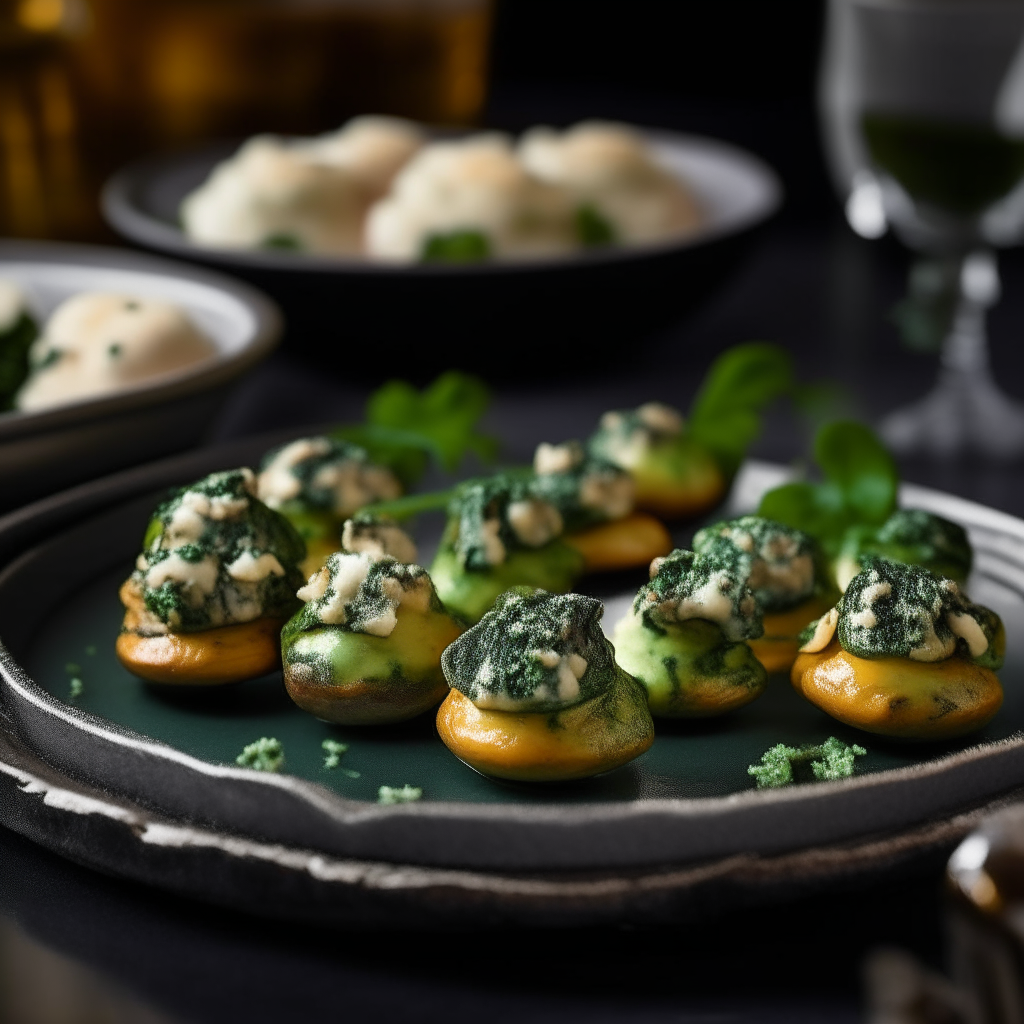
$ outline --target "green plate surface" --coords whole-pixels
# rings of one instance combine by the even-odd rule
[[[819,743],[831,735],[866,746],[868,755],[857,760],[857,772],[876,772],[921,762],[987,740],[1005,738],[1024,729],[1024,667],[1016,640],[1024,622],[1024,603],[1014,592],[983,579],[972,588],[972,597],[997,609],[1007,622],[1010,640],[1007,664],[1001,674],[1007,697],[1003,708],[987,729],[961,741],[938,744],[898,744],[842,726],[799,697],[783,676],[773,678],[765,695],[744,709],[715,720],[696,722],[656,720],[657,738],[651,750],[631,764],[601,777],[570,784],[514,785],[485,778],[458,761],[437,738],[432,713],[396,727],[341,727],[321,722],[291,703],[279,673],[227,687],[189,689],[149,685],[130,674],[115,660],[114,645],[123,612],[116,591],[132,567],[125,564],[103,574],[64,603],[35,636],[25,666],[32,678],[56,697],[210,762],[231,764],[244,745],[262,736],[274,736],[284,744],[287,772],[358,800],[376,801],[378,787],[410,784],[423,788],[424,799],[498,803],[616,801],[647,798],[719,796],[755,788],[746,768],[776,743]],[[329,737],[349,744],[338,768],[326,770],[321,743]],[[70,680],[75,676],[83,681],[82,693],[71,701]]]

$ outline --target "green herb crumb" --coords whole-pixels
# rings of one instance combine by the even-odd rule
[[[324,769],[333,769],[339,767],[341,755],[347,751],[348,745],[344,743],[330,739],[325,739],[322,743],[322,748],[325,752]]]
[[[79,664],[72,662],[68,662],[65,666],[65,671],[70,675],[77,676],[83,671]]]
[[[82,679],[74,677],[70,680],[69,687],[69,691],[70,699],[74,700],[81,696],[84,688]]]
[[[855,757],[867,755],[866,749],[856,744],[848,745],[834,737],[830,737],[823,743],[791,747],[781,743],[771,748],[762,755],[760,763],[748,767],[748,774],[755,777],[758,788],[774,788],[794,783],[794,765],[809,764],[814,780],[823,781],[845,778],[854,775]]]
[[[391,787],[383,784],[378,791],[378,803],[384,805],[395,805],[417,801],[422,798],[423,792],[421,788],[406,784],[401,787]]]
[[[97,649],[95,645],[90,644],[85,647],[84,651],[87,656],[95,656],[97,653]]]
[[[236,757],[236,765],[260,771],[270,771],[275,772],[281,769],[285,762],[283,746],[279,740],[275,738],[262,737],[258,740],[245,746],[241,754]]]

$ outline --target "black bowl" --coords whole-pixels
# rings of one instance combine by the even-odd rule
[[[110,224],[132,242],[201,263],[227,268],[275,297],[287,318],[286,347],[315,357],[322,366],[377,375],[425,375],[453,365],[495,376],[527,375],[586,362],[597,346],[637,341],[674,322],[709,293],[737,262],[757,229],[780,208],[783,190],[775,173],[757,157],[718,140],[649,130],[647,136],[662,162],[690,186],[705,213],[704,223],[694,233],[656,246],[614,247],[556,259],[459,265],[402,265],[270,250],[219,250],[194,244],[177,225],[179,204],[237,144],[222,144],[197,151],[141,161],[122,170],[104,187],[103,209]]]

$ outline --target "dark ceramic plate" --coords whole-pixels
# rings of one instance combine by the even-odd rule
[[[118,173],[103,190],[103,208],[110,225],[133,242],[195,261],[223,267],[267,290],[285,308],[289,344],[346,367],[374,364],[378,354],[361,343],[385,341],[398,348],[404,363],[424,364],[434,353],[421,344],[424,338],[446,345],[446,362],[483,370],[503,342],[515,341],[519,358],[543,353],[546,366],[575,356],[580,343],[639,337],[674,320],[709,291],[737,261],[755,228],[774,214],[783,199],[777,175],[757,157],[728,144],[702,137],[650,130],[648,136],[664,164],[690,184],[704,211],[705,223],[693,234],[658,246],[613,248],[564,259],[454,266],[420,265],[398,266],[359,260],[266,251],[218,250],[194,244],[177,225],[180,201],[206,178],[213,166],[234,151],[234,144],[142,161]],[[480,330],[485,327],[491,344],[479,346]]]
[[[988,729],[964,742],[900,747],[844,728],[796,697],[784,678],[774,679],[765,697],[730,717],[699,724],[660,724],[654,748],[630,765],[593,780],[558,786],[515,785],[486,780],[456,760],[437,739],[430,716],[395,728],[345,729],[320,723],[289,704],[278,674],[216,691],[170,692],[143,684],[120,668],[111,652],[121,616],[115,589],[130,569],[145,523],[161,488],[259,457],[265,439],[172,460],[103,481],[0,521],[0,553],[36,532],[38,543],[0,574],[2,728],[0,742],[0,819],[51,848],[103,869],[251,909],[303,917],[384,921],[577,921],[645,919],[669,914],[680,897],[750,861],[794,864],[815,846],[860,851],[879,834],[935,834],[936,824],[1024,783],[1024,650],[1017,640],[1024,617],[1024,522],[967,502],[914,488],[905,498],[967,524],[979,555],[971,596],[999,609],[1010,637],[1005,706]],[[757,793],[746,770],[771,744],[823,741],[830,734],[869,748],[854,779]],[[266,734],[284,742],[287,775],[238,769],[232,762],[243,745]],[[423,801],[393,808],[374,802],[379,785],[422,786]],[[740,481],[736,495],[743,502],[778,476],[770,467],[752,466]],[[338,769],[324,769],[321,742],[330,736],[350,744]],[[620,612],[629,597],[622,580],[608,584],[610,617]],[[70,678],[83,679],[82,694],[70,700]]]

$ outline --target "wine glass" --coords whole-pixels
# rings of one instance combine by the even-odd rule
[[[993,381],[988,358],[986,310],[999,300],[1000,286],[994,247],[1014,244],[1024,239],[1024,0],[830,0],[818,99],[829,163],[851,227],[864,238],[880,237],[890,225],[900,239],[918,254],[918,271],[930,271],[934,289],[949,289],[948,327],[941,343],[938,381],[928,397],[885,418],[879,426],[883,436],[896,451],[947,456],[970,451],[994,458],[1013,458],[1024,453],[1024,407],[1004,394]]]

